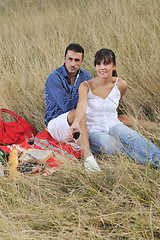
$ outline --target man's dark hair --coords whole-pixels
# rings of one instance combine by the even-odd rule
[[[74,43],[72,43],[66,48],[65,53],[65,58],[68,51],[69,50],[71,50],[75,52],[82,53],[82,60],[84,57],[84,51],[83,47],[78,44]]]

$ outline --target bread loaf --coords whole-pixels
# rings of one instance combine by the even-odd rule
[[[17,167],[19,162],[18,159],[18,150],[14,148],[15,149],[12,149],[9,155],[8,162],[8,163],[10,167],[9,172],[10,177],[12,177],[16,175],[17,171]]]

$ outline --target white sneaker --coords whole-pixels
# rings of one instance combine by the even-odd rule
[[[89,156],[84,162],[84,166],[86,171],[89,172],[93,172],[97,171],[100,172],[101,170],[97,163],[95,157],[94,159],[93,155]]]

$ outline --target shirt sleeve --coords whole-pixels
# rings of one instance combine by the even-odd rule
[[[73,94],[75,95],[73,97],[72,94],[65,84],[61,79],[59,75],[58,74],[54,74],[50,76],[49,76],[46,83],[46,92],[47,92],[50,103],[51,106],[53,103],[53,107],[55,104],[61,108],[63,112],[67,112],[76,107],[78,99],[78,92]]]

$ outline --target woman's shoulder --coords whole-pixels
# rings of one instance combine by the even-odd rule
[[[120,78],[118,78],[117,85],[118,88],[121,94],[121,99],[125,93],[127,89],[127,83],[124,79]]]
[[[117,86],[119,88],[127,88],[127,82],[125,80],[120,77],[118,77]]]
[[[84,81],[80,84],[79,89],[79,91],[87,91],[88,93],[90,86],[91,85],[87,82],[91,81],[89,79],[88,81]]]
[[[83,81],[80,85],[81,88],[85,88],[89,85],[88,82],[89,81],[91,81],[89,80],[87,81]]]
[[[87,81],[82,82],[81,85],[85,87],[85,86],[92,87],[90,86],[94,85],[94,80],[97,78],[93,78]]]

